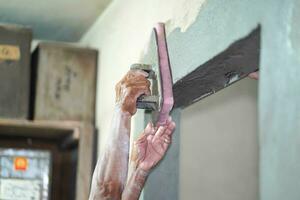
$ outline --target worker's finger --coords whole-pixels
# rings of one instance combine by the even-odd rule
[[[168,136],[163,138],[163,142],[162,145],[164,150],[166,150],[171,143],[171,137]]]
[[[144,130],[145,135],[146,134],[150,134],[152,130],[152,123],[149,122]]]
[[[142,133],[134,143],[140,143],[146,141],[147,135],[151,134],[153,130],[153,123],[151,122],[149,122]]]
[[[140,70],[132,70],[130,71],[122,78],[120,82],[121,84],[125,84],[131,82],[137,82],[142,80],[146,80],[146,78],[148,75],[149,74]]]
[[[148,73],[146,71],[138,69],[133,69],[129,70],[126,74],[125,77],[140,76],[142,76],[147,77],[148,75]]]
[[[156,131],[156,128],[152,122],[152,127],[151,134],[154,135]]]
[[[149,134],[151,135],[147,135],[146,139],[148,140],[146,141],[152,142],[152,141],[155,136],[156,135]]]
[[[169,116],[166,122],[166,126],[168,126],[172,120],[172,118],[173,117]]]
[[[133,73],[128,73],[123,79],[116,84],[116,90],[121,90],[122,87],[125,86],[125,88],[129,88],[135,86],[146,86],[150,87],[150,81],[143,76],[144,75],[139,74],[137,75]]]
[[[148,73],[143,71],[137,70],[139,71],[131,71],[129,72],[124,76],[122,80],[127,80],[127,81],[129,80],[140,79],[138,80],[143,79],[147,79],[148,75]]]
[[[149,80],[141,80],[137,81],[134,81],[128,82],[125,84],[126,88],[135,87],[145,86],[150,87],[151,84]]]
[[[171,135],[174,131],[176,127],[176,126],[175,122],[171,121],[168,125],[166,130],[165,133],[167,135]]]
[[[130,94],[134,95],[134,97],[136,100],[139,96],[144,95],[145,95],[149,96],[151,93],[150,88],[146,86],[141,86],[139,87],[133,87],[129,89],[130,93]]]
[[[147,136],[148,135],[144,133],[140,135],[139,138],[133,143],[135,144],[138,145],[136,144],[144,143],[146,140]]]
[[[259,72],[252,72],[254,73],[250,73],[248,76],[249,78],[257,80],[259,79]]]
[[[156,132],[155,135],[156,139],[157,138],[161,137],[164,133],[166,129],[166,127],[162,126],[160,126]]]
[[[170,143],[171,141],[171,135],[163,135],[162,137],[164,141],[165,142]]]
[[[154,135],[155,134],[154,130],[154,126],[152,122],[149,122],[149,131],[147,131],[147,135],[148,134]]]
[[[126,95],[131,99],[127,99],[133,102],[136,102],[137,98],[141,96],[142,95],[150,95],[151,93],[149,88],[145,86],[141,86],[143,87],[135,87],[129,88],[127,93]]]
[[[134,73],[133,72],[126,74],[126,75],[122,80],[121,82],[124,84],[125,83],[129,83],[143,81],[147,80],[147,78],[148,74],[146,72],[142,73]]]
[[[128,72],[131,73],[132,73],[136,75],[141,75],[145,77],[148,77],[149,74],[145,71],[143,70],[137,69],[133,69]]]
[[[175,129],[176,125],[174,121],[172,121],[169,123],[167,128],[171,130]]]
[[[150,88],[145,85],[140,85],[136,86],[133,86],[128,88],[128,90],[129,94],[133,94],[138,93],[142,91],[146,92],[150,92]]]
[[[172,116],[169,116],[167,120],[167,121],[169,124],[172,120]]]

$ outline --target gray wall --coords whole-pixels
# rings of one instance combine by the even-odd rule
[[[201,101],[194,104],[183,110],[181,114],[180,137],[180,177],[179,188],[181,200],[199,199],[208,200],[258,200],[258,194],[259,185],[258,174],[258,155],[257,110],[257,81],[246,78],[231,86]]]

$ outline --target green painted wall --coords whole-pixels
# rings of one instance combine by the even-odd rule
[[[299,38],[300,22],[299,14],[300,10],[300,5],[299,1],[288,0],[286,1],[267,1],[268,5],[263,25],[263,34],[261,58],[261,71],[259,111],[260,133],[261,138],[260,143],[261,152],[260,167],[261,180],[260,187],[262,200],[300,200],[300,194],[300,115],[300,54],[299,50],[300,44]]]
[[[101,135],[101,149],[107,136],[108,122],[113,105],[113,91],[114,85],[129,68],[130,63],[142,61],[155,64],[153,41],[148,43],[152,26],[155,21],[167,22],[168,39],[174,82],[195,68],[223,50],[234,41],[246,35],[260,23],[262,27],[262,43],[260,68],[261,78],[259,82],[259,123],[260,145],[260,200],[300,200],[300,107],[300,51],[299,0],[209,0],[205,1],[187,0],[150,1],[142,0],[136,0],[124,1],[118,0],[113,2],[82,40],[82,43],[101,49],[100,63],[97,114],[98,118],[97,122]],[[144,127],[140,123],[145,120],[142,112],[135,120],[135,133]],[[161,187],[157,184],[168,184],[168,179],[161,177],[157,183],[152,179],[153,187]],[[174,190],[169,190],[169,199],[178,199]],[[187,17],[188,23],[182,23],[190,11],[197,14]],[[161,164],[159,171],[168,170],[167,164]],[[155,193],[152,188],[152,197],[163,195],[163,191]],[[173,162],[178,163],[179,156],[175,156]],[[172,181],[173,187],[178,187]],[[181,20],[176,17],[177,12]]]
[[[203,8],[199,14],[194,24],[192,24],[186,32],[181,33],[178,29],[169,34],[168,39],[174,82],[200,64],[204,62],[223,49],[231,42],[247,33],[259,23],[262,24],[262,40],[261,59],[260,66],[261,70],[259,107],[260,153],[260,195],[262,200],[279,200],[283,199],[292,200],[296,200],[300,199],[300,105],[300,17],[300,2],[296,0],[278,1],[220,1],[210,0]]]
[[[155,170],[146,185],[144,193],[144,200],[159,199],[194,199],[198,198],[211,199],[218,199],[222,196],[222,200],[258,200],[259,183],[258,178],[258,149],[256,100],[257,86],[255,81],[244,81],[240,84],[206,99],[190,109],[185,109],[181,119],[176,116],[178,126],[170,149],[165,160]],[[174,82],[225,49],[234,41],[245,36],[256,27],[261,19],[262,8],[249,2],[210,0],[203,5],[194,23],[184,32],[178,28],[168,34],[167,39]],[[154,65],[157,72],[157,59],[155,42],[153,34],[151,41],[142,62]],[[188,182],[187,177],[200,177],[197,182],[191,178]],[[259,14],[254,17],[250,17],[254,11]],[[232,7],[236,8],[235,12],[228,12]],[[234,129],[235,123],[231,120],[237,120],[238,125]],[[231,102],[227,102],[230,95],[233,95]],[[220,134],[219,140],[211,139]],[[235,18],[239,16],[238,20],[228,21]],[[203,146],[201,148],[196,148],[198,144]],[[227,163],[220,165],[222,160]],[[168,31],[169,23],[165,26]],[[223,134],[228,136],[221,139]],[[204,141],[209,141],[205,146]],[[219,165],[222,170],[217,170]],[[190,144],[182,143],[190,141]],[[194,145],[194,149],[188,150]],[[190,124],[187,120],[195,123]],[[244,144],[247,137],[247,144]],[[209,124],[214,124],[212,128]],[[218,156],[218,161],[214,159]],[[218,102],[216,104],[209,102]]]

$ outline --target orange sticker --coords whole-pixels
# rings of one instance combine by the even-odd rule
[[[14,160],[14,166],[15,170],[17,170],[26,171],[28,166],[28,162],[27,158],[23,157],[16,157]]]

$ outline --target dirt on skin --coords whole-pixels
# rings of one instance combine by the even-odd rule
[[[140,70],[132,70],[128,72],[116,86],[115,88],[116,92],[116,103],[121,105],[121,108],[123,112],[127,112],[133,115],[136,113],[136,102],[135,102],[138,97],[144,94],[146,95],[150,95],[150,81],[145,78],[149,75],[145,72]]]

